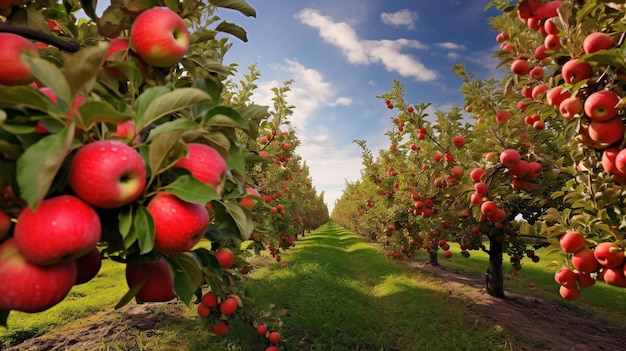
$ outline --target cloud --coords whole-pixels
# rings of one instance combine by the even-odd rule
[[[443,49],[452,50],[460,50],[458,51],[466,50],[466,47],[463,45],[458,44],[450,42],[442,42],[444,43],[439,43],[433,44],[436,46]]]
[[[401,26],[405,26],[409,29],[415,29],[415,22],[418,18],[418,14],[408,9],[404,9],[393,13],[382,12],[381,17],[383,23],[396,27]]]
[[[318,11],[311,9],[305,9],[295,15],[301,22],[318,30],[319,34],[323,40],[341,49],[349,63],[365,65],[380,63],[389,71],[396,72],[404,77],[411,77],[419,81],[431,81],[437,78],[437,73],[423,65],[418,59],[411,55],[401,52],[405,49],[425,49],[429,47],[419,41],[406,39],[388,40],[371,40],[361,39],[350,25],[344,22],[333,22],[332,18],[321,15]]]
[[[336,106],[340,105],[344,106],[348,106],[352,104],[352,99],[345,97],[339,97],[333,102],[329,103],[329,106]]]

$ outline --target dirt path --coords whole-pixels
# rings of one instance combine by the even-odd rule
[[[541,299],[517,294],[507,291],[507,298],[503,299],[494,298],[486,293],[484,287],[484,278],[474,275],[456,272],[441,266],[435,267],[425,262],[412,262],[411,264],[422,270],[431,272],[441,279],[443,286],[457,294],[460,293],[468,297],[474,303],[467,308],[504,329],[507,333],[542,344],[541,350],[568,351],[580,351],[619,350],[625,349],[626,330],[611,327],[599,322],[579,315],[561,305]]]

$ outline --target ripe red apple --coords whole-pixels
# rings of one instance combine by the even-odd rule
[[[134,129],[134,121],[132,120],[128,120],[126,121],[118,124],[117,123],[115,132],[111,132],[111,136],[122,138],[122,139],[135,140],[137,135]]]
[[[236,299],[232,297],[229,297],[224,300],[219,304],[220,312],[226,315],[231,315],[235,313],[238,307],[238,305]]]
[[[100,252],[96,246],[86,254],[79,257],[75,260],[76,264],[77,274],[75,285],[82,284],[88,282],[96,276],[100,270],[101,266],[101,256]]]
[[[267,351],[280,351],[280,350],[277,346],[273,345],[269,346],[264,350]]]
[[[16,34],[10,33],[0,33],[0,57],[2,57],[2,63],[0,66],[0,85],[27,85],[35,80],[33,73],[29,65],[22,59],[21,55],[24,54],[39,58],[39,52],[36,46],[29,40]]]
[[[228,326],[224,320],[220,320],[217,324],[212,325],[211,328],[212,332],[217,335],[223,335],[227,333],[228,331]]]
[[[577,281],[578,285],[580,288],[584,288],[589,287],[595,284],[596,280],[595,278],[594,278],[588,273],[581,272],[577,270],[575,270],[575,272],[577,276]]]
[[[256,329],[258,334],[264,336],[267,334],[268,329],[266,325],[262,324],[260,325],[258,325]]]
[[[530,169],[530,167],[528,162],[524,160],[520,160],[515,166],[509,169],[509,175],[514,178],[522,178],[526,177]]]
[[[562,76],[566,83],[571,84],[575,84],[583,80],[591,77],[593,73],[592,66],[588,62],[582,61],[578,59],[571,59],[563,65],[562,70]]]
[[[548,56],[547,52],[548,48],[544,45],[541,45],[537,47],[534,52],[534,57],[538,60],[543,60],[547,58]]]
[[[143,193],[146,182],[146,167],[141,156],[136,150],[120,141],[114,140],[100,140],[88,144],[80,148],[71,161],[68,173],[69,185],[76,194],[87,202],[97,207],[106,208],[115,208],[120,207],[133,201]]]
[[[474,168],[470,173],[470,178],[475,182],[480,182],[485,173],[486,172],[484,168]]]
[[[273,343],[279,343],[281,338],[281,334],[278,332],[271,332],[268,337],[270,342]]]
[[[582,248],[573,254],[571,261],[573,266],[578,270],[585,273],[591,273],[597,271],[601,266],[597,260],[595,259],[593,250],[588,248]]]
[[[204,183],[215,187],[218,193],[221,194],[223,185],[222,184],[228,170],[227,165],[224,159],[217,150],[207,145],[199,143],[187,143],[188,155],[174,164],[173,167],[186,169],[190,172],[192,176]]]
[[[537,100],[539,100],[549,89],[549,87],[545,84],[539,84],[533,88],[531,94],[532,99]]]
[[[204,319],[209,317],[211,313],[211,309],[203,304],[201,302],[197,307],[197,312],[200,317]]]
[[[511,71],[516,74],[519,75],[525,75],[529,73],[530,69],[530,67],[527,61],[523,59],[517,59],[512,62],[511,67]]]
[[[572,301],[576,300],[580,297],[580,293],[578,288],[576,286],[572,287],[566,287],[562,285],[559,290],[560,295],[565,299],[568,300]]]
[[[464,137],[459,135],[454,137],[453,140],[454,145],[459,148],[464,146],[465,144],[465,139]]]
[[[606,121],[616,116],[619,110],[617,106],[620,101],[620,96],[611,91],[599,91],[590,95],[584,102],[584,110],[586,115],[592,120],[602,122]]]
[[[604,170],[609,173],[621,173],[616,164],[616,158],[618,154],[623,150],[618,147],[609,147],[603,151],[602,158],[601,162]],[[620,157],[621,162],[621,167],[626,170],[626,153],[624,153],[622,157]]]
[[[218,301],[217,297],[213,292],[209,291],[202,296],[201,303],[206,306],[210,308],[214,308],[218,306]]]
[[[100,239],[101,231],[101,222],[94,209],[78,198],[70,195],[62,195],[43,200],[34,212],[29,206],[21,212],[14,229],[14,236],[17,244],[24,257],[34,264],[45,265],[51,265],[63,261],[72,260],[85,254],[94,248]]]
[[[548,19],[544,21],[543,26],[544,29],[547,34],[559,34],[560,30],[555,22],[559,21],[558,17],[554,17],[552,18],[548,18]]]
[[[10,238],[0,244],[0,294],[0,310],[16,310],[29,313],[35,313],[43,311],[55,305],[66,297],[76,280],[76,263],[71,260],[47,266],[39,266],[28,261],[21,253],[14,238]]]
[[[534,161],[528,163],[528,170],[526,174],[527,178],[535,178],[540,175],[543,171],[543,166],[538,162]]]
[[[549,50],[551,50],[556,51],[561,49],[562,45],[559,36],[554,34],[547,34],[544,40],[544,46]]]
[[[484,196],[476,192],[471,195],[470,200],[471,204],[477,206],[482,204]]]
[[[594,32],[586,36],[583,42],[583,49],[587,55],[602,50],[611,48],[615,46],[615,40],[609,35],[605,33],[598,32]]]
[[[561,103],[567,98],[571,97],[571,92],[564,90],[561,86],[557,86],[552,88],[546,92],[546,102],[551,106],[558,109]]]
[[[481,213],[487,217],[491,217],[495,215],[499,209],[494,201],[485,201],[485,202],[481,204]]]
[[[116,55],[115,57],[119,59],[119,61],[127,61],[129,56],[130,48],[130,44],[128,38],[116,38],[111,41],[107,50],[104,57],[105,61],[103,67],[105,71],[117,80],[122,82],[127,80],[127,78],[122,71],[115,67],[110,65],[109,61],[107,61],[111,56]]]
[[[599,279],[600,279],[611,285],[622,287],[626,287],[626,278],[625,273],[623,267],[618,267],[616,268],[603,268],[599,275]]]
[[[476,182],[474,185],[475,192],[483,196],[485,196],[487,195],[489,190],[487,185],[485,183],[481,182]]]
[[[564,234],[559,240],[560,245],[562,249],[566,252],[571,253],[575,253],[586,247],[586,240],[584,236],[580,232],[574,231],[569,231]]]
[[[149,64],[158,67],[169,67],[179,62],[188,51],[190,43],[190,35],[187,27],[184,21],[178,14],[166,7],[153,7],[140,13],[134,21],[131,28],[130,35],[130,40],[133,48],[142,59]]]
[[[569,288],[571,287],[575,287],[577,282],[577,277],[576,273],[568,268],[563,268],[559,269],[555,274],[555,281],[561,285]]]
[[[501,110],[496,113],[496,120],[498,123],[502,123],[510,118],[511,116],[509,112],[504,110]]]
[[[12,222],[10,216],[5,213],[4,211],[0,210],[0,242],[9,235],[12,226]]]
[[[564,119],[569,120],[580,114],[583,110],[583,103],[579,98],[575,97],[570,97],[563,100],[559,106],[559,111],[561,115]]]
[[[245,197],[240,200],[240,202],[241,206],[250,210],[254,207],[257,202],[257,200],[253,198],[249,197]],[[250,187],[246,189],[246,194],[248,195],[260,197],[262,195],[254,188],[250,188]]]
[[[220,248],[215,252],[215,256],[223,269],[229,269],[232,265],[234,263],[235,257],[234,253],[228,248]]]
[[[615,117],[605,122],[593,121],[588,125],[588,135],[591,140],[597,143],[608,144],[612,144],[622,139],[626,130],[624,123],[617,117]]]
[[[612,163],[613,168],[611,173],[626,174],[626,149],[610,148],[617,151],[613,159],[613,165]],[[611,152],[609,152],[607,163],[610,162]],[[603,153],[602,163],[604,167],[605,162],[605,158]],[[611,167],[610,163],[609,165],[607,166]],[[606,155],[606,150],[605,153]]]
[[[602,242],[597,245],[594,250],[594,256],[599,263],[605,268],[614,268],[623,266],[624,262],[626,259],[623,248],[616,244],[611,242]]]
[[[205,206],[184,201],[172,194],[166,191],[161,191],[148,203],[147,209],[153,218],[155,227],[155,236],[154,247],[157,251],[168,254],[181,253],[188,251],[199,242],[204,235],[208,227],[210,218]]]
[[[516,166],[518,162],[522,159],[518,151],[514,149],[506,149],[500,153],[500,158],[499,156],[500,162],[501,164],[510,169]]]
[[[135,298],[138,303],[149,302],[163,302],[171,300],[175,298],[176,294],[173,289],[173,283],[172,274],[168,265],[165,259],[161,257],[153,260],[143,260],[139,262],[129,262],[126,267],[125,274],[128,287],[131,288],[143,283],[143,285],[136,294]]]
[[[529,77],[536,80],[540,80],[542,79],[544,75],[544,71],[542,67],[533,67],[529,72]]]

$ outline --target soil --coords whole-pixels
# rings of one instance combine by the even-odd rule
[[[526,296],[507,291],[504,300],[489,296],[484,290],[484,278],[463,272],[457,272],[441,266],[432,266],[426,262],[414,261],[410,264],[421,270],[432,273],[452,295],[465,297],[469,302],[466,307],[469,314],[479,317],[517,339],[522,340],[521,344],[534,346],[511,345],[511,350],[528,351],[537,349],[559,351],[613,350],[620,349],[626,335],[626,330],[608,326],[604,323],[584,317],[562,305],[534,297]],[[152,334],[158,339],[158,329],[179,322],[183,317],[185,307],[177,303],[167,303],[164,308],[162,304],[130,304],[113,313],[86,317],[70,330],[65,327],[29,339],[18,345],[6,349],[6,351],[46,351],[97,350],[110,343],[125,346],[124,350],[139,350],[135,336],[141,333],[148,337]]]

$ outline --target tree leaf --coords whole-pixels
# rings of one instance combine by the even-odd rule
[[[248,42],[246,30],[241,27],[235,24],[225,21],[223,21],[217,25],[215,29],[217,31],[227,33],[232,35],[244,42]]]
[[[141,111],[138,98],[137,117],[136,124],[142,128],[157,120],[174,112],[188,107],[198,103],[212,100],[208,94],[197,88],[182,88],[162,94],[163,90],[159,89],[159,95],[151,93],[149,101],[142,101]],[[150,88],[142,96],[148,91],[157,88]]]
[[[46,111],[50,100],[45,97],[41,92],[28,86],[0,86],[0,106],[9,106],[14,107],[21,106],[34,109],[41,111]]]
[[[108,47],[106,43],[102,42],[98,45],[86,47],[71,55],[65,55],[63,67],[63,72],[70,87],[71,96],[76,95],[81,89],[90,92],[93,88],[99,71],[102,67],[105,53]]]
[[[150,134],[147,140],[149,142],[153,140],[156,137],[162,134],[177,130],[183,130],[187,132],[198,130],[204,130],[203,127],[194,121],[187,119],[181,118],[170,122],[164,123],[156,127],[150,131]]]
[[[248,240],[254,228],[254,225],[250,216],[248,212],[243,209],[237,202],[225,202],[224,205],[227,212],[232,217],[236,224],[239,230],[240,234],[242,240]]]
[[[186,131],[180,129],[176,129],[166,133],[162,133],[155,137],[149,145],[148,154],[148,162],[151,172],[151,178],[154,178],[174,162],[183,157],[186,152],[186,148],[181,138],[182,134]]]
[[[137,209],[133,218],[133,231],[136,233],[141,255],[142,254],[146,254],[153,250],[154,246],[155,228],[154,222],[152,217],[145,206],[138,204]]]
[[[39,203],[46,195],[53,181],[55,176],[69,152],[73,137],[74,125],[72,124],[59,133],[50,135],[43,138],[25,150],[25,151],[17,161],[17,179],[20,189],[22,195],[31,209],[35,210]]]
[[[87,101],[79,107],[83,124],[88,130],[91,125],[101,122],[121,123],[133,118],[133,115],[129,113],[123,113],[107,102],[105,101]]]
[[[119,232],[122,237],[123,241],[124,248],[128,249],[128,248],[132,246],[137,239],[137,233],[132,230],[133,222],[133,206],[126,206],[118,211],[119,228]]]
[[[255,9],[248,4],[245,0],[210,0],[210,4],[218,7],[227,8],[236,10],[240,12],[244,15],[250,17],[256,17],[256,13]]]
[[[212,126],[216,126],[235,127],[244,128],[247,126],[246,122],[242,116],[238,112],[232,108],[227,106],[216,106],[216,107],[208,111],[206,115],[204,116],[203,121],[205,123]]]
[[[220,199],[214,187],[203,183],[190,175],[186,174],[179,177],[173,182],[163,188],[167,190],[181,199],[188,202],[204,205],[213,200]]]
[[[43,84],[51,89],[55,94],[58,100],[58,104],[64,112],[69,110],[69,102],[71,98],[71,89],[61,69],[49,61],[42,58],[35,57],[23,56],[25,60],[31,68],[35,77]]]
[[[176,294],[188,307],[192,299],[202,280],[202,272],[194,258],[188,255],[182,254],[178,254],[165,257],[174,271],[173,287]]]

